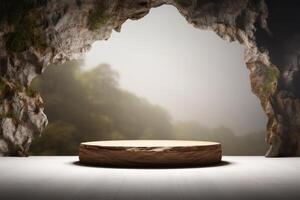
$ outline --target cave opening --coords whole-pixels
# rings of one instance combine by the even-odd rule
[[[50,66],[43,75],[35,80],[32,85],[40,91],[45,103],[45,110],[50,123],[40,138],[34,141],[32,148],[33,155],[54,155],[77,154],[78,143],[89,140],[128,139],[176,139],[209,140],[221,142],[223,146],[225,155],[263,155],[266,149],[266,145],[264,141],[266,120],[256,97],[251,92],[248,72],[244,62],[244,50],[241,45],[236,42],[230,43],[221,39],[214,32],[196,29],[186,22],[173,6],[162,6],[151,10],[148,15],[137,21],[127,21],[123,26],[121,33],[113,33],[109,40],[94,43],[91,50],[86,55],[84,60],[71,61],[61,66]]]

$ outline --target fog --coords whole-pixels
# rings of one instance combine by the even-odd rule
[[[132,92],[140,97],[144,97],[154,104],[158,104],[166,109],[175,121],[197,121],[202,125],[210,128],[223,126],[228,127],[237,135],[241,135],[251,132],[265,131],[266,118],[255,95],[251,92],[249,74],[243,59],[244,50],[242,46],[236,42],[230,43],[221,39],[214,32],[200,30],[187,23],[175,8],[168,5],[153,9],[146,17],[136,21],[129,20],[123,24],[121,33],[113,32],[111,38],[107,41],[100,41],[94,43],[90,52],[86,54],[85,61],[81,66],[83,70],[88,70],[102,63],[108,63],[112,69],[119,73],[120,81],[120,87]]]

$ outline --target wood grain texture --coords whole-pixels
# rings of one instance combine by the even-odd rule
[[[79,161],[84,164],[104,166],[129,167],[173,167],[196,166],[217,164],[221,162],[222,152],[221,144],[216,142],[196,141],[166,140],[121,140],[117,141],[98,141],[81,143],[79,149]]]

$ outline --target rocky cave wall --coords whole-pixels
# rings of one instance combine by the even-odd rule
[[[136,20],[145,16],[151,8],[166,4],[170,4],[176,7],[183,17],[196,28],[211,30],[227,41],[237,41],[245,47],[245,62],[250,72],[250,79],[253,93],[259,98],[263,109],[268,118],[266,141],[270,146],[266,156],[295,156],[300,155],[300,101],[300,75],[299,71],[300,61],[300,28],[299,17],[295,16],[299,7],[298,1],[262,0],[63,0],[2,0],[0,4],[0,109],[0,155],[26,156],[33,138],[39,136],[47,124],[47,118],[43,111],[43,101],[38,93],[30,88],[30,82],[49,65],[62,63],[69,60],[78,58],[89,49],[92,43],[97,40],[105,40],[109,38],[112,30],[120,31],[123,23],[129,19]]]

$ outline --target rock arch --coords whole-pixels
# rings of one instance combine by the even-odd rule
[[[249,0],[140,0],[68,0],[64,1],[56,0],[4,0],[0,5],[0,96],[1,100],[0,107],[1,120],[0,135],[0,155],[27,155],[32,139],[44,129],[47,123],[47,118],[43,111],[43,101],[39,94],[30,88],[30,83],[32,79],[43,72],[48,65],[62,63],[68,60],[77,58],[89,49],[92,43],[97,40],[104,40],[109,38],[112,30],[120,31],[123,23],[129,19],[136,20],[145,16],[151,8],[167,4],[175,6],[183,17],[196,28],[214,31],[222,38],[229,41],[237,41],[245,47],[245,62],[250,72],[251,87],[254,94],[260,99],[261,105],[268,118],[266,140],[270,147],[266,156],[293,156],[300,155],[300,134],[299,69],[299,46],[293,41],[299,41],[299,29],[291,24],[284,30],[278,26],[285,22],[280,18],[281,14],[291,17],[288,12],[295,7],[295,1],[290,1],[284,4],[286,9],[278,10],[279,1]]]

